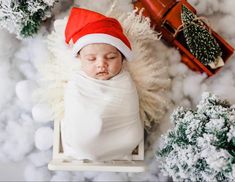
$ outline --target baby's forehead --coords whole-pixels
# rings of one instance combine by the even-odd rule
[[[103,43],[92,43],[94,44],[90,44],[82,48],[80,52],[81,53],[89,54],[102,52],[105,53],[117,53],[120,51],[117,48],[109,44]]]

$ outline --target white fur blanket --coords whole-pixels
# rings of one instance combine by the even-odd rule
[[[140,120],[139,113],[139,104],[137,92],[134,84],[128,72],[123,70],[118,75],[109,80],[99,80],[88,77],[81,71],[75,75],[73,79],[66,85],[64,98],[65,108],[64,119],[62,120],[61,127],[62,139],[65,155],[78,159],[103,160],[111,160],[126,156],[130,156],[135,147],[143,140],[143,124]]]

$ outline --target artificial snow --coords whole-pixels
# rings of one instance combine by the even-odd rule
[[[22,160],[25,156],[27,154],[33,149],[33,143],[34,143],[33,139],[34,131],[33,123],[28,121],[23,121],[23,119],[21,123],[12,121],[8,121],[5,131],[1,131],[4,133],[5,138],[1,146],[1,153],[5,154],[5,156],[9,159],[14,161],[18,161]]]
[[[42,167],[37,167],[31,164],[27,165],[24,172],[25,180],[30,182],[31,181],[50,181],[51,177],[51,173],[48,170],[46,166]]]
[[[41,167],[47,165],[49,161],[50,161],[52,156],[52,152],[49,150],[45,150],[47,151],[36,151],[32,153],[31,152],[28,156],[28,158],[33,165],[37,167]]]

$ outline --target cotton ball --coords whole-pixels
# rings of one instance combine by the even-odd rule
[[[0,126],[0,143],[4,143],[2,142],[7,141],[7,137],[8,137],[6,132],[3,130],[2,131]],[[0,161],[3,162],[8,162],[8,158],[6,157],[5,153],[1,147],[0,148]]]
[[[46,104],[43,103],[35,105],[32,109],[32,115],[35,121],[40,122],[48,122],[52,120],[52,113],[51,108]]]
[[[33,164],[37,167],[39,167],[49,164],[47,163],[51,160],[52,156],[52,152],[50,151],[41,151],[39,152],[31,153],[28,157]]]
[[[33,124],[33,121],[31,115],[30,115],[27,113],[21,113],[20,118],[24,121],[29,122]]]
[[[192,98],[195,104],[196,103],[199,101],[199,96],[201,92],[201,85],[202,81],[206,78],[206,75],[203,75],[197,74],[196,73],[192,75],[188,75],[183,81],[183,91],[185,96],[188,96]]]
[[[28,167],[27,165],[24,172],[25,180],[28,181],[49,181],[51,177],[51,175],[47,168],[48,167],[44,167],[36,168],[36,167],[32,165],[28,165]]]
[[[188,1],[191,5],[195,6],[195,4],[199,3],[197,2],[201,0],[188,0]]]
[[[64,172],[58,171],[60,172],[56,172],[56,174],[52,176],[51,180],[49,180],[53,182],[54,181],[72,181],[72,178],[70,173],[68,172]]]
[[[17,96],[22,102],[27,103],[32,103],[32,94],[34,90],[37,86],[35,82],[30,80],[24,80],[19,82],[18,82],[16,86],[16,94]]]
[[[174,48],[169,48],[169,47],[164,51],[160,52],[161,55],[165,55],[165,60],[169,60],[169,64],[172,65],[172,64],[174,65],[180,63],[181,59],[181,55],[180,55],[179,51],[178,51]]]
[[[191,107],[191,103],[188,99],[184,98],[180,104],[180,106],[181,106],[185,108],[190,108]]]
[[[235,24],[235,19],[234,21],[235,17],[234,16],[228,15],[229,16],[225,16],[218,20],[220,21],[217,21],[217,26],[219,26],[220,32],[226,33],[229,36],[234,36],[235,34],[235,26],[230,26]],[[228,41],[230,41],[229,39]],[[224,28],[225,27],[227,28]]]
[[[221,2],[224,2],[220,4],[222,4],[220,10],[223,12],[235,15],[234,6],[235,8],[235,1],[233,0],[225,0]],[[230,25],[235,25],[231,23]]]
[[[35,141],[35,145],[38,149],[44,151],[42,150],[47,150],[52,146],[53,142],[53,130],[49,127],[42,127],[38,129],[37,130],[35,133],[35,138],[34,136]]]
[[[93,181],[103,181],[101,182],[106,181],[127,181],[126,177],[127,179],[127,177],[124,176],[120,173],[111,173],[113,172],[106,173],[102,172],[104,173],[101,173],[93,179],[95,180]]]
[[[222,85],[218,84],[220,85],[213,85],[213,86],[209,88],[209,91],[221,97],[221,98],[225,98],[227,100],[231,103],[235,103],[235,87],[233,86]]]
[[[27,61],[23,62],[21,59],[20,62],[20,63],[18,67],[21,73],[28,79],[36,79],[36,76],[38,75],[35,74],[37,70],[32,65],[29,61],[25,62]]]
[[[148,172],[144,173],[136,173],[138,174],[134,173],[132,174],[130,178],[131,178],[131,181],[159,181],[158,177],[153,174],[152,174]]]
[[[26,46],[25,46],[21,57],[27,57],[28,60],[36,67],[39,65],[43,64],[45,62],[49,59],[49,52],[46,43],[45,39],[46,39],[45,35],[41,35],[44,34],[40,31],[39,33],[32,38],[30,38],[23,40]]]
[[[145,175],[141,176],[140,177],[138,181],[156,181],[162,182],[167,181],[165,182],[169,181],[173,181],[171,180],[170,180],[168,176],[163,176],[163,175],[160,170],[162,170],[159,167],[159,163],[157,158],[155,158],[155,160],[154,158],[150,164],[149,164],[148,168],[148,172],[146,176]],[[141,177],[143,179],[141,180],[140,179]]]
[[[88,171],[84,171],[83,173],[85,177],[92,181],[92,179],[96,177],[99,173],[99,172]]]
[[[4,58],[12,56],[15,52],[16,47],[17,47],[19,42],[15,37],[15,36],[11,34],[4,29],[0,29],[0,51],[1,49],[0,53],[0,57],[6,57]]]
[[[215,0],[199,1],[200,0],[196,1],[192,1],[193,4],[195,4],[194,7],[197,11],[197,14],[205,14],[209,15],[214,13],[215,12],[219,10],[220,6],[219,2]]]
[[[172,64],[169,69],[169,73],[171,76],[182,75],[186,74],[188,70],[187,66],[184,64],[181,63],[177,64]]]
[[[85,178],[84,174],[82,173],[84,172],[73,172],[72,175],[72,180],[70,181],[86,181]]]
[[[97,3],[93,0],[91,1],[92,0],[87,0],[85,1],[78,1],[78,3],[76,3],[80,6],[78,7],[81,7],[95,11],[100,12],[104,14],[106,13],[109,8],[113,3],[113,1],[111,0],[100,0],[96,1]],[[124,11],[129,11],[133,9],[132,5],[130,0],[125,0],[121,1],[119,0],[119,2],[117,4],[119,9],[123,10]]]
[[[231,71],[235,76],[235,54],[233,54],[233,55],[230,59],[230,60],[227,64],[231,70]],[[234,46],[235,44],[235,36],[234,38]]]
[[[174,124],[171,122],[170,121],[170,117],[174,109],[173,107],[169,109],[167,113],[166,111],[164,118],[163,118],[161,123],[159,124],[157,134],[157,139],[155,141],[155,146],[158,145],[159,142],[161,142],[161,136],[166,133],[169,129],[169,128],[173,128]]]
[[[225,98],[229,100],[234,101],[235,97],[234,93],[235,89],[235,87],[234,74],[229,71],[223,71],[223,74],[220,75],[220,77],[215,77],[210,83],[210,85],[208,89],[209,91],[215,93],[213,94],[219,95],[223,98]]]
[[[23,62],[21,61],[29,62],[30,60],[29,48],[26,46],[28,45],[23,42],[25,41],[22,41],[22,45],[21,45],[19,50],[17,50],[17,51],[14,56],[15,56],[15,59],[20,61]]]
[[[0,83],[0,93],[1,97],[0,102],[0,109],[2,112],[2,108],[6,107],[7,103],[11,100],[14,95],[14,87],[15,81],[10,78],[11,77],[9,73],[4,74],[5,70],[4,72],[1,71],[7,68],[2,64],[0,64],[0,75],[1,73],[0,81],[1,85]]]
[[[224,74],[220,76],[218,80],[217,78],[214,82],[214,84],[219,84],[217,83],[222,84],[227,86],[227,87],[235,85],[234,74],[232,72],[228,71],[224,71],[223,73]]]
[[[4,49],[1,49],[0,58],[0,76],[1,74],[0,81],[0,95],[2,96],[0,100],[0,109],[2,112],[2,108],[6,107],[6,104],[11,100],[14,95],[14,90],[15,84],[14,75],[18,72],[15,70],[13,71],[12,67],[12,63],[11,62],[9,57],[12,56],[10,54],[8,58],[8,55],[1,55],[2,52],[4,52]],[[1,35],[0,37],[1,39]]]
[[[205,83],[207,82],[205,82],[201,84],[201,91],[204,92],[208,91],[209,86]]]
[[[147,170],[150,170],[148,169],[149,165],[148,167],[149,163],[153,160],[155,154],[154,147],[153,148],[152,143],[147,141],[146,143],[148,143],[147,146],[145,144],[145,150],[147,147],[147,150],[145,152],[145,160],[144,160]]]
[[[34,128],[31,122],[23,121],[21,121],[21,124],[20,124],[16,122],[10,121],[7,123],[6,130],[5,128],[6,132],[7,140],[2,145],[1,152],[4,152],[6,156],[12,160],[17,161],[19,161],[23,159],[25,155],[29,153],[33,148],[33,140]]]
[[[174,102],[178,103],[182,100],[183,96],[182,83],[182,78],[178,78],[180,77],[173,79],[172,84],[171,98],[172,98]]]

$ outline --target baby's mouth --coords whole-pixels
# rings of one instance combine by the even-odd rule
[[[108,72],[104,71],[106,72],[99,72],[95,75],[101,76],[108,75]]]

